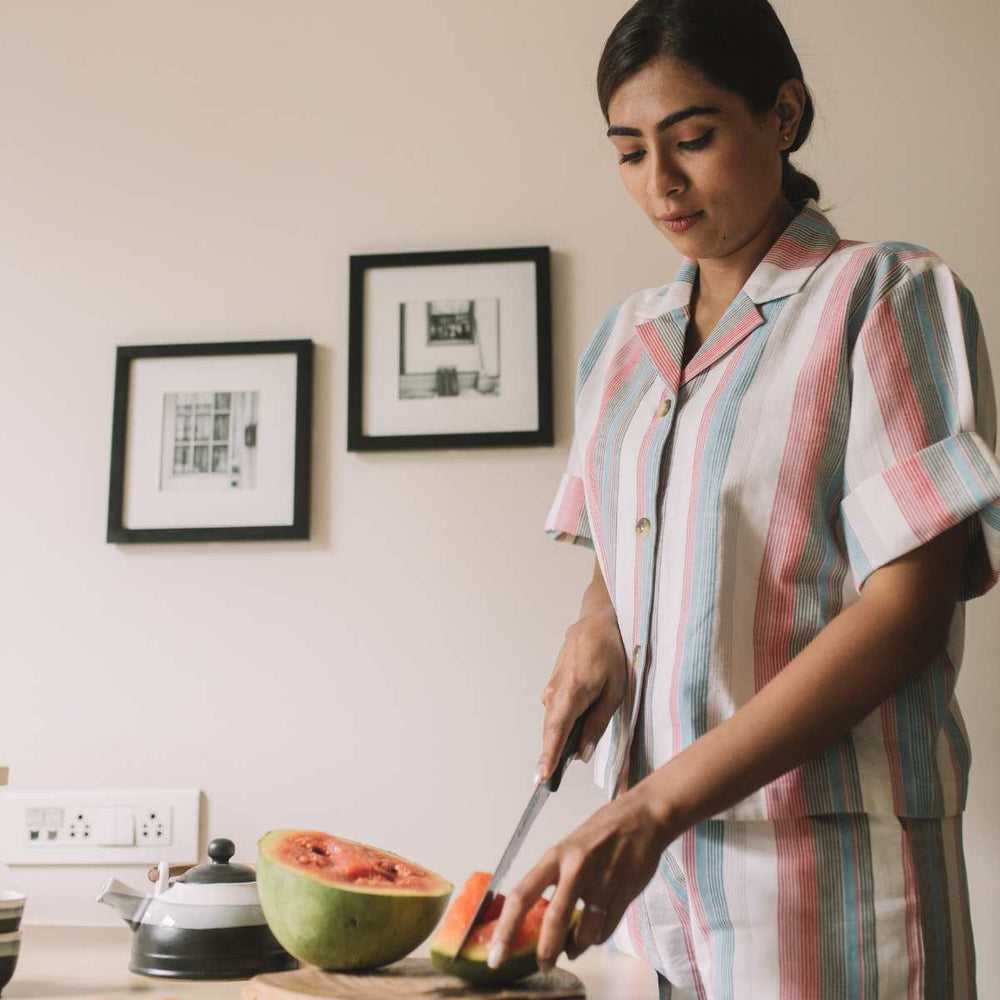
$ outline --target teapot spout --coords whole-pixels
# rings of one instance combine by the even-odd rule
[[[114,878],[109,878],[103,887],[96,901],[113,907],[132,929],[136,930],[149,903],[151,897],[139,893],[127,885]]]

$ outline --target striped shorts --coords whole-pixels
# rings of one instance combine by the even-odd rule
[[[612,947],[645,960],[657,970],[661,998],[681,1000],[974,1000],[976,995],[974,951],[962,841],[962,816],[939,819],[909,819],[867,814],[846,814],[771,821],[708,821],[689,830],[663,853],[658,872],[623,917],[611,941]]]

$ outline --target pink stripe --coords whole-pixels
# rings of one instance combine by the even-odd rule
[[[783,269],[795,271],[820,264],[830,255],[831,251],[827,245],[813,246],[795,238],[795,235],[786,231],[772,246],[763,259],[766,263],[775,265]]]
[[[777,914],[779,945],[779,1000],[802,1000],[820,995],[819,921],[817,893],[818,877],[815,847],[812,838],[811,819],[774,820],[778,895]]]
[[[842,269],[823,310],[813,344],[799,372],[787,428],[787,435],[769,520],[767,536],[761,560],[753,634],[755,690],[760,692],[788,663],[794,625],[797,570],[802,561],[812,528],[810,516],[814,506],[814,491],[828,433],[828,421],[840,369],[843,346],[843,331],[855,283],[870,254],[856,254],[850,265]],[[765,787],[768,815],[806,815],[808,811],[802,767],[785,773]]]
[[[913,455],[887,470],[883,477],[899,507],[905,516],[915,536],[922,542],[929,540],[944,530],[953,526],[954,520],[947,506],[919,456]]]
[[[737,343],[758,327],[764,323],[763,316],[755,305],[752,310],[747,313],[740,319],[706,351],[693,359],[685,369],[683,383],[688,382],[730,350]]]
[[[934,252],[924,249],[916,250],[898,250],[896,254],[900,260],[907,261],[911,260],[928,259],[937,256]]]
[[[663,376],[668,385],[677,386],[680,380],[680,372],[677,361],[667,348],[662,337],[658,334],[654,322],[650,320],[636,325],[636,329],[642,338],[642,342],[654,363]],[[685,316],[690,315],[685,307]]]
[[[574,535],[579,535],[581,516],[584,506],[584,493],[582,480],[570,476],[568,485],[565,491],[558,515],[557,527]]]
[[[687,907],[675,891],[669,880],[659,870],[657,876],[662,884],[670,900],[677,918],[677,923],[682,930],[688,967],[694,979],[696,993],[698,1000],[707,1000],[707,993],[698,968],[697,957],[694,946],[690,923],[690,915]]]
[[[866,326],[871,332],[862,333],[864,356],[894,455],[901,459],[921,450],[931,443],[923,412],[908,363],[898,322],[889,297],[882,301],[872,312]]]
[[[651,964],[649,955],[643,944],[641,931],[639,927],[638,907],[639,902],[637,897],[628,906],[626,910],[626,925],[630,941],[636,954],[648,964]]]

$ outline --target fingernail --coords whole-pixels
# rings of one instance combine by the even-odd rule
[[[487,962],[488,966],[492,969],[498,968],[502,964],[503,950],[501,943],[495,943],[489,951]]]
[[[595,748],[595,743],[591,741],[586,744],[582,750],[581,757],[582,762],[589,763],[594,752]]]

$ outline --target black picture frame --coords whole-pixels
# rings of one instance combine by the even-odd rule
[[[554,444],[552,371],[552,336],[550,250],[548,246],[521,246],[515,247],[354,255],[350,257],[349,288],[349,338],[347,448],[349,452],[527,446],[550,446]],[[366,276],[371,270],[379,268],[418,268],[448,265],[487,265],[527,261],[534,265],[537,383],[538,428],[527,430],[390,435],[369,434],[363,425],[366,319],[364,310]]]
[[[311,457],[313,407],[313,371],[314,345],[312,339],[245,341],[177,344],[127,345],[117,347],[115,375],[107,530],[107,543],[118,543],[308,539],[310,531]],[[129,528],[123,524],[126,454],[132,363],[140,359],[191,357],[291,354],[296,358],[293,520],[291,524],[236,526]]]

